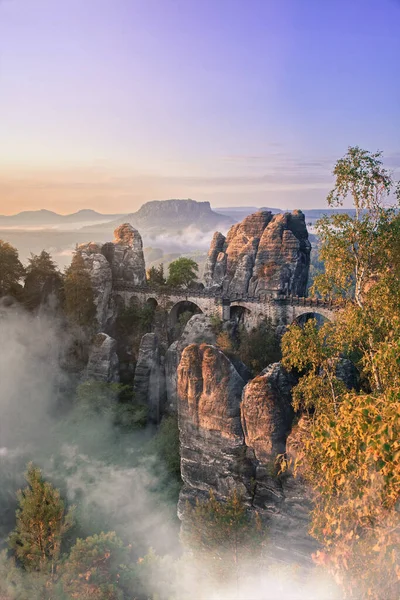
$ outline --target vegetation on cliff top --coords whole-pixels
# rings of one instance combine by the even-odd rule
[[[304,328],[294,324],[283,338],[283,363],[290,369],[296,369],[301,375],[299,383],[294,390],[294,406],[304,412],[302,434],[295,467],[312,485],[315,495],[311,532],[325,547],[314,559],[333,573],[349,596],[379,600],[396,600],[400,590],[400,511],[400,271],[399,250],[400,218],[397,211],[384,205],[384,201],[393,188],[391,176],[382,166],[379,153],[371,154],[358,148],[350,148],[348,154],[335,166],[336,185],[328,199],[331,204],[341,202],[350,193],[356,209],[355,216],[339,215],[324,219],[318,224],[326,273],[316,278],[314,286],[324,296],[347,298],[347,303],[334,322],[326,323],[319,330],[315,321],[309,321]],[[360,375],[361,389],[347,389],[338,373],[345,358],[355,363]]]

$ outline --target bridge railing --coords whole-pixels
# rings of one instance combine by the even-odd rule
[[[122,280],[117,280],[113,282],[113,289],[117,292],[129,291],[146,294],[153,294],[156,296],[177,296],[183,298],[209,298],[230,303],[239,302],[259,304],[261,303],[270,304],[284,304],[294,306],[316,307],[327,308],[333,310],[338,308],[343,304],[339,302],[328,301],[317,298],[307,297],[302,297],[291,295],[282,295],[268,291],[260,292],[257,296],[237,293],[233,294],[228,294],[224,293],[220,290],[198,289],[184,289],[176,287],[158,286],[148,284],[142,285],[138,285]]]

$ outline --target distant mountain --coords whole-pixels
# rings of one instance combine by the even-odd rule
[[[43,209],[35,211],[24,211],[17,214],[8,216],[0,215],[0,226],[11,227],[47,226],[56,225],[60,225],[64,223],[81,223],[86,222],[111,220],[121,216],[117,214],[105,215],[90,209],[84,209],[72,214],[65,215],[61,215],[52,211]]]
[[[159,201],[151,201],[146,203],[136,212],[124,216],[107,223],[85,227],[84,230],[95,232],[113,231],[116,227],[125,222],[129,222],[141,232],[154,233],[158,234],[164,232],[169,233],[181,231],[189,227],[193,227],[203,232],[213,231],[219,228],[227,228],[237,220],[227,215],[220,214],[212,210],[209,202],[199,202],[189,199],[186,200],[174,199]]]

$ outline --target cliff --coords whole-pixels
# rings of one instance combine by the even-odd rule
[[[240,420],[240,405],[242,391],[245,383],[226,356],[214,346],[193,344],[183,350],[177,374],[178,382],[178,409],[181,455],[181,473],[184,484],[180,495],[178,513],[183,516],[187,499],[193,504],[198,497],[207,497],[209,490],[213,490],[218,498],[225,498],[232,489],[237,489],[250,501],[250,483],[253,472],[251,463],[247,459],[243,433]]]
[[[205,269],[204,279],[207,288],[216,290],[220,289],[229,296],[248,294],[256,296],[263,292],[277,291],[284,294],[305,296],[309,269],[311,247],[308,237],[304,214],[300,211],[275,215],[268,211],[259,211],[245,218],[242,222],[232,226],[226,237],[219,233],[215,234],[211,244]]]
[[[124,223],[114,231],[114,241],[103,244],[99,244],[92,242],[79,245],[77,250],[81,255],[90,276],[94,294],[94,300],[97,310],[97,319],[100,332],[106,327],[108,322],[115,316],[110,300],[114,282],[123,281],[137,285],[143,285],[147,282],[142,240],[139,232],[128,223]]]
[[[184,484],[179,499],[178,513],[184,524],[186,501],[193,503],[199,498],[206,498],[211,490],[218,499],[224,500],[234,489],[240,493],[251,510],[257,511],[267,527],[270,556],[287,561],[311,562],[311,553],[318,547],[308,533],[309,515],[312,505],[308,490],[303,481],[294,479],[290,473],[279,475],[276,460],[278,456],[286,451],[287,440],[290,436],[294,416],[291,391],[297,380],[278,363],[271,365],[246,385],[227,357],[214,346],[193,344],[183,350],[178,370],[178,407],[181,453],[181,471]]]

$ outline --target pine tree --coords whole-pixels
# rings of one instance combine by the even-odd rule
[[[158,267],[153,266],[148,269],[147,274],[147,280],[149,284],[154,286],[159,287],[165,286],[166,280],[164,274],[164,266],[162,262]]]
[[[187,505],[186,517],[182,535],[184,544],[197,556],[207,563],[217,576],[235,576],[238,584],[242,562],[260,552],[262,545],[262,526],[258,514],[249,511],[240,495],[235,490],[224,502],[218,501],[212,491],[208,500],[204,501],[198,501],[194,507]]]
[[[28,261],[28,265],[26,269],[25,285],[24,290],[24,302],[28,309],[34,309],[38,307],[42,300],[44,291],[46,284],[50,284],[52,288],[61,281],[61,275],[56,266],[49,253],[44,250],[38,255],[32,254]]]
[[[124,597],[123,586],[130,578],[128,565],[130,561],[129,548],[124,547],[123,543],[114,532],[102,533],[83,539],[78,539],[64,565],[63,565],[61,578],[63,590],[68,596],[77,600],[84,600],[88,598],[92,600],[120,600]]]
[[[76,252],[73,257],[72,262],[65,273],[64,289],[65,295],[65,309],[68,316],[77,324],[81,326],[89,326],[93,324],[96,314],[96,307],[94,303],[94,296],[91,282],[90,275],[85,266],[84,261],[80,253]]]
[[[54,573],[56,565],[60,557],[60,552],[63,535],[73,526],[73,509],[67,512],[59,491],[43,479],[40,469],[29,463],[26,475],[28,485],[25,489],[18,492],[19,507],[16,512],[16,527],[9,539],[9,545],[18,560],[27,571],[49,572]]]
[[[19,259],[17,250],[7,242],[0,241],[0,296],[9,294],[18,296],[21,289],[19,282],[25,273],[24,268]]]

